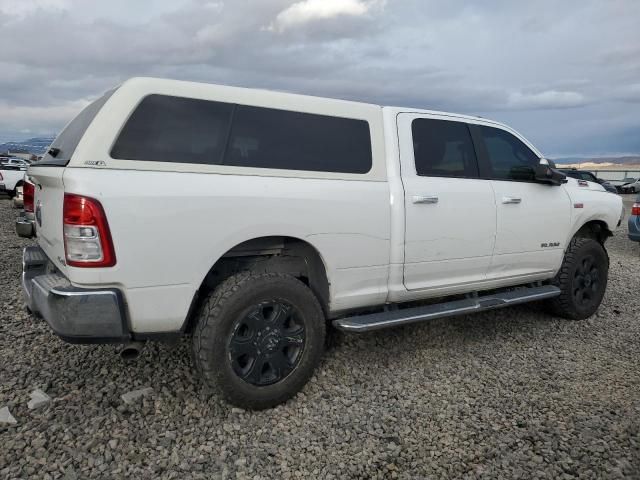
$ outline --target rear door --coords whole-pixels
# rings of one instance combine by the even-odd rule
[[[539,163],[540,157],[520,139],[506,129],[474,124],[471,128],[479,155],[481,176],[490,179],[494,191],[497,210],[497,222],[496,239],[493,257],[488,273],[488,279],[496,279],[545,274],[555,271],[561,262],[567,238],[569,234],[571,210],[569,197],[563,187],[539,183],[534,180],[534,167]]]
[[[401,113],[398,117],[402,179],[405,191],[405,248],[404,283],[407,290],[440,289],[444,293],[485,280],[495,242],[496,210],[493,192],[489,181],[480,179],[477,159],[468,125],[443,116],[406,113]]]

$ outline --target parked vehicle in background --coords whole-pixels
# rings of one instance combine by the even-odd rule
[[[611,180],[610,182],[616,189],[620,193],[636,193],[640,192],[640,179],[633,177],[627,177],[622,180]]]
[[[568,177],[595,183],[602,185],[605,190],[612,193],[617,193],[617,189],[608,181],[597,177],[591,172],[579,170],[573,168],[571,169],[558,169],[563,173],[568,176]]]
[[[631,214],[628,220],[628,235],[629,239],[633,241],[640,242],[640,194],[635,200],[631,210]]]
[[[22,167],[12,166],[0,166],[0,193],[4,193],[8,195],[12,198],[16,195],[16,187],[23,185],[26,169]]]
[[[189,334],[197,370],[231,402],[246,408],[266,408],[287,400],[305,385],[321,358],[328,326],[348,332],[362,332],[544,299],[554,314],[571,319],[586,319],[598,309],[606,288],[609,263],[604,244],[621,220],[622,200],[596,184],[565,179],[526,139],[507,126],[483,118],[406,108],[398,108],[275,92],[168,80],[133,78],[88,106],[59,135],[42,161],[30,166],[25,191],[25,211],[34,211],[38,246],[28,247],[23,254],[23,281],[26,303],[33,312],[40,313],[59,336],[74,343],[123,343],[126,356],[134,355],[145,340],[173,340]]]
[[[24,204],[23,201],[23,187],[24,186],[20,185],[15,188],[15,195],[13,198],[13,202],[14,208],[22,208]]]
[[[25,169],[32,163],[28,161],[20,158],[16,158],[10,157],[8,158],[4,158],[0,159],[0,167],[7,166],[21,167]]]

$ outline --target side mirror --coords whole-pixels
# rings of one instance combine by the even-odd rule
[[[566,175],[560,172],[555,169],[555,165],[552,161],[542,158],[539,163],[535,168],[535,180],[541,183],[545,183],[550,185],[554,185],[558,186],[562,184],[567,182]]]

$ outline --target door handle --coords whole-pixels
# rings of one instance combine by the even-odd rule
[[[502,203],[505,204],[520,204],[522,200],[522,199],[518,197],[514,197],[506,196],[502,198]]]
[[[439,199],[437,196],[426,196],[414,195],[412,199],[414,204],[434,204],[438,203]]]

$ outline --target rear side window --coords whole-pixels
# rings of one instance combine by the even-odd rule
[[[130,117],[111,151],[111,156],[118,159],[203,164],[222,164],[231,166],[343,173],[367,173],[372,167],[371,139],[368,122],[361,120],[201,100],[155,95],[145,98]]]
[[[280,169],[350,173],[366,173],[371,169],[372,161],[371,143],[368,122],[361,120],[349,119],[329,116],[239,105],[236,110],[228,150],[223,164],[238,166]]]
[[[412,131],[416,171],[419,176],[478,178],[478,164],[469,128],[465,123],[451,121],[430,119],[415,119],[412,123]]]
[[[539,164],[539,158],[535,153],[520,140],[510,133],[501,129],[484,126],[480,126],[480,133],[487,151],[488,159],[491,170],[491,178],[502,180],[531,181],[535,181],[535,166]]]
[[[222,161],[233,105],[231,104],[160,95],[150,95],[143,100],[127,121],[111,152],[111,156],[118,159],[199,164],[218,164]]]

